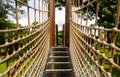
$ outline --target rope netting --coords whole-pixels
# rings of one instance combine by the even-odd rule
[[[48,8],[49,3],[48,0],[16,0],[12,3],[15,5],[16,12],[16,22],[17,28],[13,29],[10,29],[0,30],[0,35],[4,36],[3,40],[1,41],[4,42],[0,44],[0,77],[41,77],[43,74],[44,70],[48,55],[49,47],[49,13]],[[28,22],[27,26],[25,26],[21,27],[19,22],[20,18],[20,12],[19,12],[22,7],[25,9],[26,9],[27,18],[27,22]],[[31,24],[32,22],[32,20],[34,20],[33,24]],[[32,4],[34,5],[31,5]],[[32,12],[34,13],[31,13]]]
[[[76,77],[112,77],[110,76],[119,77],[120,75],[120,47],[116,45],[116,42],[120,42],[117,40],[116,39],[120,37],[116,35],[120,34],[119,24],[120,20],[119,21],[120,13],[120,0],[116,1],[117,7],[116,18],[114,22],[114,27],[110,28],[101,27],[101,25],[99,25],[99,21],[100,19],[99,14],[101,10],[101,8],[99,8],[100,2],[99,0],[71,0],[72,16],[70,24],[70,50],[71,58],[73,65],[74,70]],[[108,35],[108,33],[111,33],[111,41],[107,41],[109,40]],[[90,20],[92,16],[90,15],[93,15],[92,21],[90,21]],[[101,7],[103,5],[102,3]],[[89,23],[93,22],[92,23],[92,24]]]

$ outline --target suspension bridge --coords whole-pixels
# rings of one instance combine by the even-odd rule
[[[66,13],[65,24],[63,32],[64,32],[63,39],[64,41],[62,46],[57,46],[56,43],[57,33],[56,35],[55,16],[55,1],[53,0],[34,0],[33,5],[35,6],[30,6],[29,1],[29,0],[25,3],[21,0],[15,0],[16,16],[16,21],[17,27],[16,29],[12,29],[0,30],[0,34],[4,34],[4,43],[0,45],[0,53],[4,52],[4,56],[0,56],[0,70],[2,69],[2,72],[0,72],[0,77],[113,77],[120,77],[120,48],[116,46],[116,43],[117,35],[120,31],[118,27],[120,20],[119,21],[120,13],[120,0],[118,0],[117,5],[116,15],[115,26],[112,28],[107,28],[99,27],[97,23],[98,23],[99,16],[98,18],[99,12],[99,0],[76,0],[77,2],[73,0],[66,0]],[[26,7],[27,11],[28,22],[28,26],[21,28],[20,29],[19,20],[19,6],[23,6]],[[88,23],[89,17],[89,7],[93,5],[93,3],[96,7],[95,10],[96,12],[94,18],[95,16],[95,21],[94,26],[88,26],[89,22]],[[31,20],[30,16],[31,18],[30,10],[34,10],[34,21],[39,23],[33,24],[35,25],[30,25]],[[111,43],[108,42],[106,38],[108,32],[112,32],[114,37],[112,37],[112,39]],[[82,20],[83,12],[85,16],[86,14],[86,25],[82,25],[83,19]],[[101,31],[103,35],[101,40]],[[5,69],[3,69],[3,65],[5,65]]]

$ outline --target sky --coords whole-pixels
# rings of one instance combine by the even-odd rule
[[[59,30],[62,30],[62,27],[65,22],[65,8],[64,7],[62,7],[62,10],[58,10],[58,8],[55,8],[55,22],[56,22],[56,24],[58,24],[58,28]],[[23,9],[25,12],[23,15],[19,15],[19,24],[21,24],[22,26],[27,26],[28,25],[27,7],[24,7],[24,6],[21,9]],[[33,9],[30,9],[30,24],[32,24],[34,22],[34,10]],[[13,16],[8,16],[9,18],[12,22],[16,23],[16,21],[15,18]],[[34,0],[30,0],[29,3],[30,6],[34,7]],[[36,12],[36,17],[38,22],[39,21],[39,18],[37,17],[38,16],[39,12]],[[36,7],[38,9],[38,2],[36,2]],[[42,6],[42,2],[40,2],[41,3],[40,6]],[[41,14],[41,19],[42,19],[42,14]],[[40,9],[43,9],[40,7]],[[36,0],[37,1],[37,0]],[[40,0],[41,1],[41,0]],[[14,5],[13,5],[14,6]],[[41,21],[42,21],[42,20]]]
[[[66,8],[62,7],[62,10],[58,10],[58,8],[55,9],[55,21],[57,25],[58,23],[58,30],[62,30],[63,26],[64,23],[65,25],[65,9]]]
[[[63,29],[63,24],[65,24],[65,7],[62,7],[62,10],[59,10],[58,8],[55,8],[55,23],[58,24],[58,30],[62,30]],[[19,24],[21,24],[22,26],[27,26],[28,23],[28,17],[27,17],[27,8],[26,7],[22,7],[23,10],[25,11],[25,14],[24,15],[19,15]],[[30,9],[30,24],[32,24],[34,22],[34,10],[33,9]],[[33,2],[34,0],[30,0],[29,3],[30,6],[34,7],[34,4],[33,4],[34,2]],[[9,16],[9,19],[12,20],[13,22],[16,22],[15,18],[13,18],[13,17]],[[93,21],[90,21],[90,20],[88,21],[89,22],[89,25],[94,23],[95,21],[93,20]],[[85,25],[86,22],[84,20],[82,24]],[[36,7],[38,9],[38,4],[37,4],[38,2],[36,2],[36,4],[37,6]],[[39,21],[39,18],[38,17],[36,17],[38,22]],[[38,16],[39,12],[36,13],[36,16]],[[42,4],[39,5],[42,6]],[[37,1],[37,0],[36,0]],[[42,2],[41,2],[42,3]],[[41,8],[40,9],[41,9]],[[41,14],[42,15],[42,14]],[[42,17],[42,16],[41,16]],[[41,18],[42,19],[42,18]],[[41,20],[42,21],[42,20]],[[79,20],[80,21],[80,20]]]

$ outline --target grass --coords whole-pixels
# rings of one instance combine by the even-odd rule
[[[0,66],[0,73],[3,73],[6,69],[6,63],[2,63]]]
[[[4,73],[7,69],[7,62],[3,62],[5,63],[0,64],[0,73]],[[10,60],[9,62],[9,66],[12,66],[14,64],[13,60]],[[6,75],[2,76],[4,77],[8,77],[7,73]]]
[[[0,64],[0,73],[2,73],[6,71],[7,67],[7,62],[3,62],[5,63]],[[12,66],[14,64],[13,60],[10,60],[9,62],[9,66]]]
[[[7,69],[7,62],[3,62],[5,63],[0,64],[0,73],[4,73]],[[13,58],[9,60],[9,67],[10,67],[15,63],[14,60],[17,61],[19,58],[17,56],[14,58],[17,58],[13,60]],[[24,67],[28,68],[32,62],[33,62],[34,58],[32,58],[29,63],[30,64],[28,64]],[[20,65],[22,66],[29,60],[27,59]],[[20,66],[16,71],[17,73],[20,69]],[[8,77],[7,73],[6,75],[2,76],[4,77]],[[24,72],[24,70],[21,71]],[[1,55],[0,57],[2,57]],[[18,77],[20,77],[19,75]]]
[[[120,75],[120,71],[117,69],[113,67],[112,76],[113,77],[119,77]],[[4,63],[0,64],[0,73],[1,73],[5,72],[7,68],[6,63],[5,61]],[[109,64],[106,60],[104,66],[104,67],[106,71],[109,71],[110,66],[110,62]],[[115,57],[114,58],[115,63],[117,63],[117,59],[116,61],[118,55],[119,59],[120,57],[120,52],[118,53],[119,54],[115,53]],[[111,56],[111,54],[108,50],[108,48],[106,48],[106,56],[110,58]],[[11,60],[9,60],[9,66],[11,66],[15,63],[14,62],[11,58]],[[99,60],[101,64],[103,60],[102,56],[99,56]],[[102,47],[100,50],[101,53],[104,53],[104,49]],[[6,74],[4,77],[8,77]],[[31,61],[32,63],[33,58]],[[29,66],[28,64],[27,68]],[[19,70],[18,68],[17,72]],[[2,57],[1,55],[0,57]],[[17,60],[17,59],[16,58],[16,60]],[[23,64],[24,64],[24,63],[23,62]]]
[[[112,72],[112,77],[120,77],[120,70],[116,69],[118,68],[113,67]],[[117,65],[118,61],[117,63],[117,58],[119,58],[120,58],[120,52],[117,53],[115,50],[114,59],[114,61]],[[107,72],[108,72],[110,67],[110,63],[106,61],[105,60],[104,67]],[[111,56],[111,51],[110,53],[108,48],[106,48],[106,55],[105,53],[106,57],[110,58]],[[102,63],[103,59],[103,57],[101,56],[99,56],[99,62]],[[104,48],[101,48],[100,51],[102,53],[104,53]],[[120,63],[119,62],[119,64],[120,64]],[[120,60],[120,59],[119,59],[119,60]]]

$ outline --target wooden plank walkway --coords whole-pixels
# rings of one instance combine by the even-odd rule
[[[45,77],[74,77],[74,76],[71,63],[69,54],[68,49],[67,47],[52,47],[50,52],[48,60],[45,71],[44,76]]]

